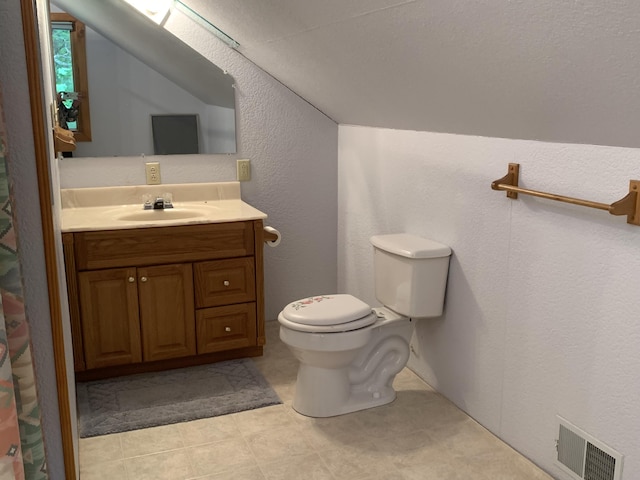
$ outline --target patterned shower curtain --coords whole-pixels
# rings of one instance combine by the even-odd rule
[[[2,102],[2,93],[0,87],[0,480],[46,480],[48,476],[46,470],[44,446],[40,421],[40,411],[36,391],[35,373],[31,351],[29,329],[26,318],[22,292],[22,283],[15,231],[13,227],[13,212],[6,166],[8,153]]]

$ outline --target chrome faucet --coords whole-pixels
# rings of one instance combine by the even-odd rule
[[[143,196],[144,203],[142,207],[146,210],[154,209],[152,210],[162,210],[170,208],[173,208],[172,200],[172,196],[170,193],[166,193],[161,196],[156,196],[154,201],[151,200],[154,198],[148,195]]]
[[[154,210],[163,209],[165,208],[164,202],[164,198],[162,197],[157,197],[153,204],[153,208]]]

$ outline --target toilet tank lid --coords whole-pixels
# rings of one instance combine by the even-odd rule
[[[451,256],[451,248],[445,245],[429,239],[406,233],[399,234],[389,234],[372,236],[370,240],[373,245],[378,249],[401,256],[411,258],[437,258]]]
[[[336,325],[354,321],[371,314],[372,310],[370,306],[352,295],[344,294],[335,294],[333,295],[323,295],[305,298],[291,303],[284,308],[282,312],[283,316],[288,320],[292,322],[307,325]]]

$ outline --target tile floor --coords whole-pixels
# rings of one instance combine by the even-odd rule
[[[394,385],[398,393],[397,400],[388,405],[339,417],[323,419],[312,419],[298,414],[291,408],[297,365],[286,347],[278,339],[277,322],[269,322],[267,329],[268,343],[263,357],[254,360],[285,404],[219,417],[80,440],[80,460],[81,480],[196,480],[432,480],[547,480],[551,478],[467,416],[407,369],[399,374]]]

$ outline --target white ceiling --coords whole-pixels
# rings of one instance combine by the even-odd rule
[[[322,0],[181,0],[239,42],[241,53],[338,123],[405,129],[566,142],[640,147],[640,2],[633,0]]]

